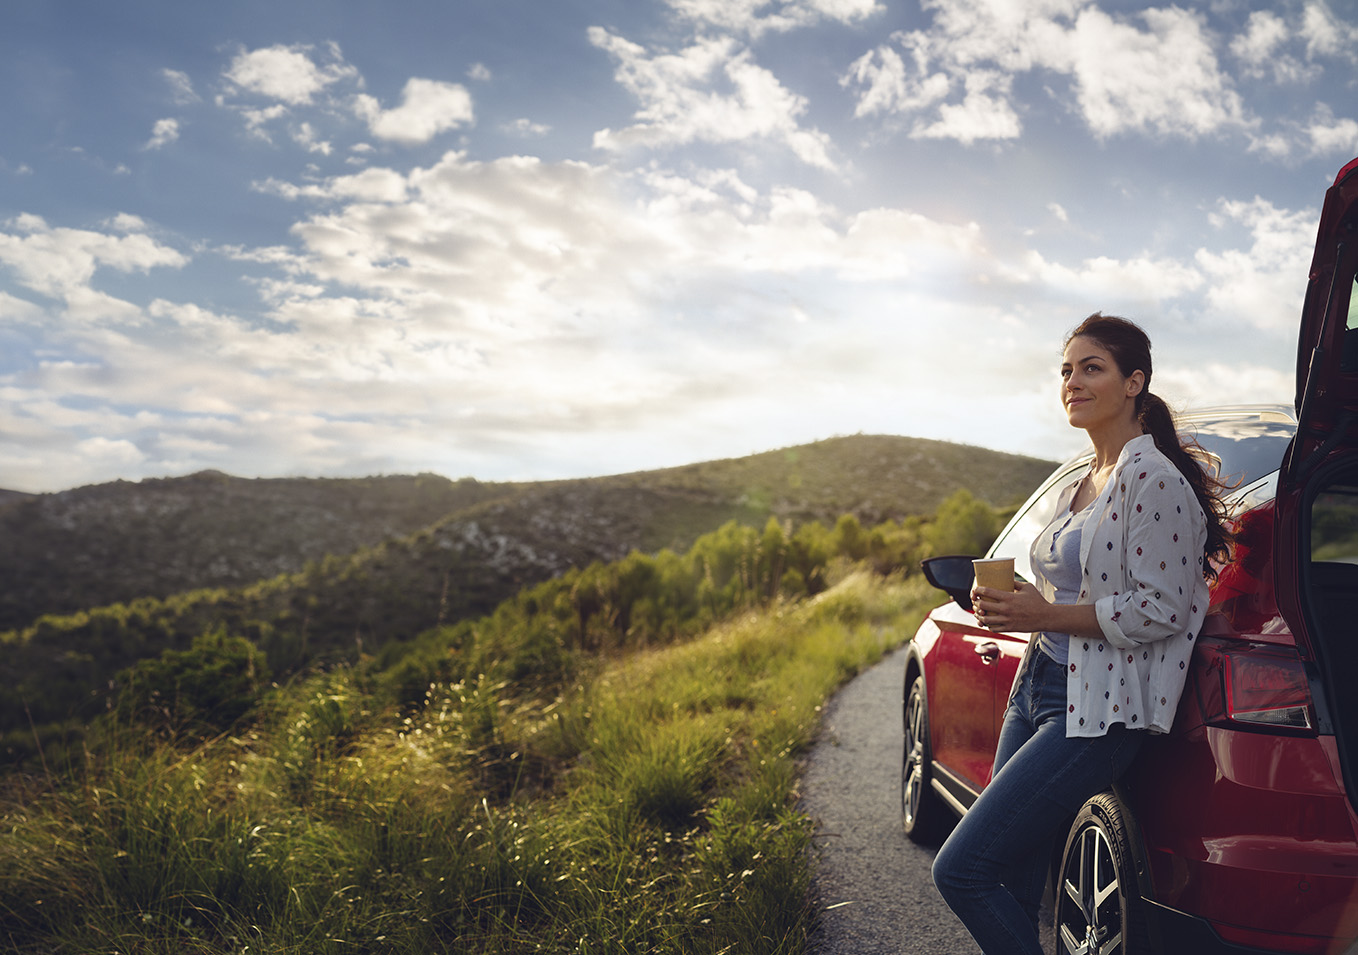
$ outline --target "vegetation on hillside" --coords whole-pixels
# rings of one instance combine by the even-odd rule
[[[1049,463],[943,442],[898,437],[857,435],[741,458],[602,478],[521,484],[450,481],[439,476],[246,480],[211,471],[180,478],[111,483],[34,496],[0,496],[0,631],[24,629],[44,614],[67,615],[91,608],[205,589],[239,589],[331,560],[411,561],[405,569],[415,596],[459,617],[481,615],[524,586],[596,560],[611,561],[632,552],[685,551],[699,536],[733,520],[759,529],[772,516],[781,522],[830,524],[848,512],[866,526],[931,513],[959,486],[997,507],[1007,505],[1046,475]]]
[[[221,627],[131,668],[79,747],[49,745],[5,779],[0,808],[0,934],[16,952],[301,952],[801,953],[813,918],[807,903],[810,822],[795,810],[795,758],[810,744],[821,703],[842,681],[909,636],[936,593],[902,570],[938,547],[981,551],[999,526],[995,509],[962,493],[931,521],[916,519],[863,528],[855,518],[791,529],[772,520],[762,531],[729,524],[681,554],[633,555],[532,586],[482,619],[437,627],[380,653],[271,683],[269,655],[239,632]]]
[[[445,516],[507,493],[510,486],[424,475],[347,479],[285,479],[247,480],[209,471],[178,478],[113,483],[9,500],[0,495],[0,587],[0,631],[25,627],[44,614],[70,614],[87,608],[204,588],[237,587],[298,570],[331,554],[346,554],[418,531]]]
[[[201,634],[219,632],[250,640],[269,670],[283,678],[310,665],[357,660],[374,653],[397,671],[412,668],[403,659],[432,644],[442,656],[440,679],[461,679],[449,667],[476,667],[486,654],[512,653],[526,670],[512,674],[515,679],[561,679],[573,652],[624,649],[673,642],[756,600],[779,595],[812,595],[823,589],[825,569],[833,558],[870,559],[879,569],[911,568],[927,553],[958,551],[958,533],[968,540],[994,534],[995,510],[961,490],[940,509],[941,522],[909,518],[865,530],[852,515],[843,515],[831,529],[814,522],[793,530],[770,519],[762,531],[732,522],[702,538],[682,557],[666,549],[653,556],[635,552],[619,561],[587,564],[525,589],[496,608],[456,605],[457,595],[439,592],[424,549],[385,547],[348,560],[328,559],[303,572],[235,591],[202,591],[96,609],[65,617],[45,617],[22,633],[0,635],[0,722],[5,759],[31,756],[34,736],[54,739],[108,706],[119,685],[114,675],[137,661],[169,650],[186,651]],[[422,677],[414,677],[414,692],[422,692]]]

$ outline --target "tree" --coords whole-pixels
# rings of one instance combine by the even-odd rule
[[[925,528],[926,549],[930,556],[949,554],[964,554],[981,555],[987,550],[1000,530],[996,512],[989,504],[975,498],[967,489],[960,489],[947,498],[940,506],[932,524]]]

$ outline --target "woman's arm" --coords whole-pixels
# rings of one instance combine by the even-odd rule
[[[1125,522],[1126,546],[1119,563],[1124,567],[1116,594],[1101,596],[1094,602],[1102,633],[1112,645],[1126,649],[1183,633],[1195,615],[1202,579],[1202,560],[1206,536],[1206,523],[1193,490],[1172,464],[1162,458],[1127,468],[1123,477],[1128,489],[1120,500],[1119,520]]]

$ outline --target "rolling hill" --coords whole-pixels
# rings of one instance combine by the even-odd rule
[[[376,651],[389,641],[409,639],[432,627],[480,617],[523,588],[593,562],[617,560],[634,551],[686,550],[698,537],[732,521],[760,527],[771,518],[792,526],[853,514],[864,525],[929,514],[960,487],[998,507],[1016,504],[1051,470],[1048,462],[947,443],[886,436],[850,436],[742,458],[591,479],[497,485],[429,476],[333,480],[250,481],[210,472],[181,478],[97,486],[25,499],[0,508],[0,536],[14,543],[0,557],[1,600],[12,623],[0,636],[0,722],[22,721],[31,702],[43,722],[78,715],[97,703],[117,670],[214,629],[248,637],[275,659],[298,665],[333,654]]]
[[[509,586],[551,576],[571,565],[666,547],[679,550],[729,519],[760,525],[771,516],[798,524],[815,519],[830,524],[847,512],[866,524],[928,513],[960,486],[998,507],[1016,503],[1051,469],[1048,462],[949,443],[901,437],[856,435],[744,457],[600,478],[528,483],[490,483],[428,474],[354,479],[242,479],[211,471],[181,477],[101,484],[41,496],[0,492],[0,631],[24,628],[43,614],[68,614],[92,607],[207,588],[235,588],[300,570],[327,557],[348,555],[385,543],[420,550],[422,539],[437,550],[459,549],[482,555]]]

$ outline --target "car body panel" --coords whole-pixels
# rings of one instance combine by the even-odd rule
[[[967,786],[974,796],[989,783],[1000,724],[1011,684],[1027,643],[1026,635],[997,634],[976,626],[974,615],[951,602],[932,611],[928,622],[935,630],[933,651],[925,656],[926,683],[930,698],[947,699],[949,711],[963,716],[939,726],[929,725],[934,764]]]

